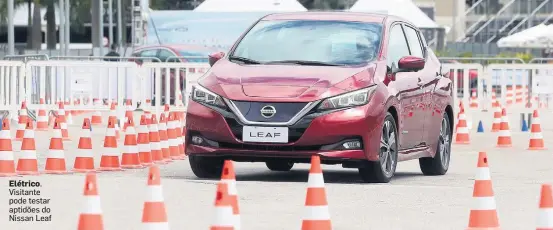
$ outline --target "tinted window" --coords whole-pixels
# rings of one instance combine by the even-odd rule
[[[179,55],[187,58],[183,58],[188,62],[207,63],[208,61],[208,55],[210,54],[209,52],[191,51],[179,51]]]
[[[402,57],[410,55],[409,48],[402,29],[401,25],[394,25],[390,31],[388,47],[387,59],[387,63],[390,68],[394,62],[397,68],[397,63]]]
[[[342,21],[280,20],[276,21],[261,21],[254,26],[244,37],[240,42],[232,55],[246,58],[262,62],[267,62],[291,60],[304,61],[313,61],[344,65],[356,65],[365,63],[375,58],[379,49],[381,37],[381,25],[374,23],[348,22]]]
[[[167,61],[168,58],[176,56],[173,52],[170,51],[165,49],[161,49],[158,55],[158,58],[163,62]],[[176,59],[173,58],[168,61],[174,62],[178,59]]]
[[[404,26],[404,30],[408,41],[411,53],[412,56],[421,57],[419,58],[424,58],[423,52],[419,38],[417,34],[417,31],[410,27],[406,26]]]

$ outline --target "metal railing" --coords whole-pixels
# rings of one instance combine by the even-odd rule
[[[488,16],[486,15],[482,15],[482,16],[478,18],[479,19],[468,28],[464,31],[462,35],[456,40],[459,42],[466,42],[471,39],[465,35],[469,34],[472,30],[473,31],[481,24],[479,23],[485,22],[488,18]]]
[[[549,3],[550,0],[545,0],[540,4],[528,15],[514,27],[509,31],[507,35],[510,35],[517,31],[517,29],[521,27],[526,22],[531,18],[542,8],[548,3]]]
[[[91,61],[95,60],[104,61],[122,61],[139,60],[146,61],[146,60],[158,62],[162,62],[159,58],[155,57],[114,57],[94,56],[54,56],[49,59],[51,60],[72,60],[76,61],[80,60],[85,61]]]
[[[486,43],[490,43],[494,41],[493,40],[499,36],[513,23],[521,18],[521,15],[519,14],[515,14],[512,19],[502,27],[491,37],[486,41]]]
[[[538,64],[542,64],[553,63],[553,58],[535,58],[531,60],[527,63],[536,64],[536,63]]]
[[[20,61],[26,62],[30,60],[49,60],[49,56],[45,54],[28,54],[24,55],[7,55],[3,57],[3,60]]]
[[[483,30],[493,21],[496,20],[496,19],[510,8],[516,0],[511,0],[502,7],[495,15],[488,19],[489,20],[485,23],[471,35],[474,38]],[[467,39],[464,40],[467,41],[471,39],[469,38]]]
[[[178,62],[182,59],[186,60],[189,59],[195,59],[206,60],[203,62],[207,63],[208,61],[208,57],[200,56],[170,56],[172,57],[168,57],[165,62]],[[173,60],[179,60],[179,61],[171,61]]]

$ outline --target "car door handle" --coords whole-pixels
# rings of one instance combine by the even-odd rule
[[[423,85],[422,79],[420,78],[418,78],[417,86],[418,85],[420,87],[424,86]]]

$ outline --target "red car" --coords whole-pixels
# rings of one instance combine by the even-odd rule
[[[320,155],[324,164],[340,164],[345,168],[357,168],[362,179],[367,182],[389,182],[394,175],[398,161],[418,159],[423,173],[427,175],[442,175],[447,172],[450,159],[453,116],[451,91],[452,81],[441,74],[441,64],[426,44],[420,31],[410,23],[397,17],[377,14],[342,12],[274,13],[262,18],[241,36],[227,54],[215,53],[210,56],[211,69],[194,85],[186,117],[186,150],[192,170],[200,178],[219,177],[224,159],[247,162],[264,162],[271,171],[289,171],[295,163],[308,163],[311,155]]]
[[[163,62],[185,62],[204,63],[208,63],[208,55],[217,50],[197,45],[180,45],[172,44],[170,45],[156,45],[140,47],[134,50],[131,56],[145,58],[136,60],[136,62],[140,64],[149,58],[154,58],[153,61],[157,62],[156,58]],[[165,104],[165,72],[163,69],[161,72],[162,75],[161,84],[162,95],[161,104]],[[185,76],[186,70],[182,69],[179,71],[180,81],[180,89],[181,91],[185,89]],[[176,73],[175,69],[171,69],[170,73],[171,77],[170,84],[170,88],[174,89],[175,85],[175,79]],[[175,92],[171,89],[169,103],[174,104]],[[152,103],[155,103],[155,94],[152,98]],[[151,86],[155,88],[155,78]],[[205,71],[203,70],[198,70],[192,69],[188,71]]]

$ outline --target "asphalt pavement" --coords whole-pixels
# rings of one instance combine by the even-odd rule
[[[339,166],[323,166],[330,212],[334,229],[339,230],[373,229],[392,230],[429,230],[462,229],[467,227],[469,210],[473,206],[472,193],[478,151],[484,151],[488,153],[500,224],[504,230],[535,229],[540,183],[550,183],[553,175],[553,111],[541,110],[542,129],[548,151],[527,151],[530,132],[521,132],[519,124],[520,114],[523,110],[509,110],[513,148],[496,148],[497,133],[489,133],[494,112],[474,112],[470,115],[473,126],[470,145],[453,145],[453,154],[449,172],[444,176],[423,176],[416,161],[400,162],[394,179],[388,184],[363,184],[354,169],[343,169]],[[83,174],[43,175],[0,179],[0,225],[2,229],[27,230],[54,230],[76,229],[79,214],[83,207]],[[236,163],[237,184],[242,220],[242,229],[284,230],[299,229],[303,215],[309,165],[296,165],[291,172],[271,172],[261,163]],[[191,171],[187,159],[160,166],[165,200],[171,229],[208,229],[214,216],[213,209],[216,181],[197,179]],[[145,198],[147,169],[98,173],[98,179],[105,230],[141,229],[142,206]],[[48,205],[30,205],[39,208],[46,206],[51,210],[46,216],[51,215],[51,221],[41,222],[9,222],[9,209],[23,205],[8,205],[9,198],[16,198],[9,195],[9,181],[14,179],[37,181],[41,183],[39,198],[50,199]],[[68,130],[74,141],[64,142],[68,170],[72,168],[83,116],[77,116]],[[44,167],[51,132],[36,132],[37,150],[40,168]],[[106,126],[93,127],[92,136],[97,166],[99,163]],[[476,133],[479,118],[486,129],[484,133]],[[17,156],[21,142],[14,141],[14,151]],[[12,125],[12,136],[15,136],[16,125]]]

